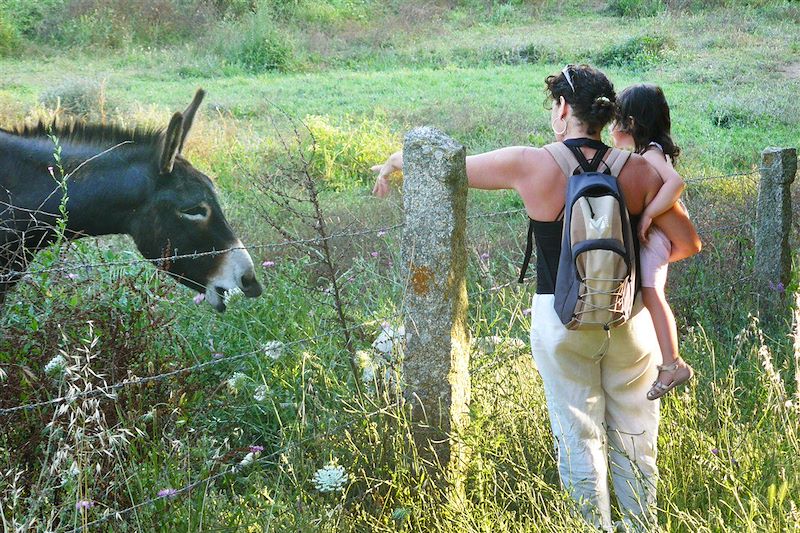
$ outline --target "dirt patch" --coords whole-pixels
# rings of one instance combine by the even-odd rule
[[[789,79],[800,79],[800,62],[795,62],[784,66],[779,69],[779,71],[786,75]]]

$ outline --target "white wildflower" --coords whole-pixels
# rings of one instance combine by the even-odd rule
[[[272,359],[275,360],[279,359],[284,353],[285,346],[283,342],[274,340],[266,342],[262,345],[262,349],[265,355],[266,355]]]
[[[254,390],[253,398],[255,401],[260,403],[266,401],[269,391],[266,385],[260,385]]]
[[[361,380],[365,383],[372,383],[375,379],[375,366],[369,366],[362,369],[362,375]]]
[[[239,465],[240,467],[244,467],[249,465],[252,464],[255,458],[255,454],[252,452],[250,452],[245,455],[245,457],[240,461]]]
[[[226,291],[223,297],[223,301],[226,305],[244,295],[243,294],[242,290],[236,287]]]
[[[348,482],[348,475],[343,466],[337,466],[334,462],[330,462],[322,468],[316,471],[313,477],[312,481],[317,490],[324,493],[341,491]]]
[[[6,381],[7,379],[7,374],[1,367],[0,369],[0,383]]]
[[[67,363],[66,359],[60,354],[54,357],[45,365],[44,370],[45,374],[55,379],[63,377],[66,371]]]
[[[236,372],[226,382],[228,389],[232,394],[236,394],[245,387],[249,378],[245,374],[241,372]]]
[[[358,366],[362,371],[362,382],[369,383],[373,381],[375,376],[375,364],[373,354],[364,350],[358,350],[356,353],[356,362]]]
[[[391,354],[396,347],[399,348],[405,337],[405,328],[402,326],[396,330],[391,327],[388,323],[384,322],[382,325],[382,331],[371,345],[376,350],[384,354]]]

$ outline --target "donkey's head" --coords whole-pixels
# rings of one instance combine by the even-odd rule
[[[262,287],[256,279],[252,259],[230,227],[220,207],[212,182],[180,155],[198,107],[204,96],[204,91],[198,90],[191,104],[183,113],[175,112],[163,136],[151,165],[150,188],[148,196],[131,220],[130,232],[142,254],[149,259],[177,257],[160,262],[160,266],[181,283],[205,295],[205,300],[220,312],[225,310],[224,293],[239,288],[247,297],[258,297],[262,292]]]

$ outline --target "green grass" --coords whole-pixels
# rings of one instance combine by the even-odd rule
[[[462,1],[447,3],[348,1],[272,3],[269,17],[258,19],[241,2],[228,2],[225,21],[200,35],[130,32],[117,42],[78,44],[103,26],[71,23],[74,36],[36,33],[42,11],[19,11],[22,0],[0,2],[26,15],[13,26],[14,50],[0,61],[0,127],[51,114],[42,97],[81,91],[75,77],[102,82],[107,118],[166,125],[171,112],[184,108],[198,85],[209,93],[186,151],[190,160],[217,180],[223,207],[244,243],[272,243],[283,239],[267,223],[274,219],[300,238],[314,231],[264,199],[258,184],[282,184],[279,169],[297,158],[282,148],[279,134],[293,142],[290,117],[307,120],[318,144],[309,169],[321,185],[326,221],[335,232],[390,226],[402,220],[399,194],[383,202],[370,197],[370,167],[398,146],[404,132],[414,125],[433,124],[465,144],[470,154],[512,144],[542,145],[552,139],[542,80],[571,62],[601,62],[618,89],[641,80],[661,84],[672,107],[673,133],[683,152],[678,170],[687,178],[757,170],[764,146],[798,146],[800,127],[797,27],[800,15],[794,3],[723,3],[707,10],[690,3],[652,14],[649,2],[614,2],[610,5]],[[44,458],[46,409],[14,418],[13,430],[0,437],[0,471],[28,469],[15,494],[12,475],[0,481],[4,522],[54,509],[65,525],[81,523],[73,503],[82,495],[99,501],[86,518],[153,499],[159,491],[221,474],[190,493],[144,505],[113,526],[115,531],[577,531],[581,523],[569,517],[569,502],[559,489],[541,384],[526,350],[509,346],[473,354],[472,427],[464,437],[474,451],[467,473],[467,502],[452,502],[419,471],[419,461],[404,437],[408,425],[390,389],[367,383],[368,400],[358,400],[322,270],[311,252],[282,247],[255,249],[253,261],[276,263],[258,270],[266,293],[260,300],[236,300],[224,316],[191,302],[192,294],[142,267],[78,271],[78,279],[34,276],[11,296],[0,327],[15,334],[0,342],[0,368],[8,374],[2,405],[52,397],[60,391],[41,369],[57,351],[78,352],[92,319],[99,348],[96,371],[112,376],[144,376],[225,357],[204,371],[133,389],[103,410],[108,422],[134,432],[113,458],[89,451],[78,454],[85,469],[83,488],[73,480],[58,489],[57,476],[34,482]],[[682,353],[699,372],[694,384],[665,401],[659,446],[661,526],[668,531],[783,531],[797,524],[800,482],[796,366],[785,325],[754,322],[753,280],[740,280],[752,266],[753,244],[749,227],[732,227],[751,221],[756,187],[753,176],[693,184],[684,195],[705,243],[705,253],[672,269],[669,294],[680,324]],[[515,279],[524,243],[524,215],[471,219],[468,232],[471,335],[527,340],[530,285],[476,294]],[[399,230],[334,240],[347,311],[356,349],[368,349],[385,319],[397,323],[404,288]],[[67,264],[134,257],[128,239],[80,243],[66,254]],[[321,495],[310,482],[314,472],[333,458],[346,467],[352,481],[343,493]],[[520,208],[519,200],[510,193],[470,193],[470,214]],[[236,55],[265,36],[274,36],[281,67],[273,71],[272,55]],[[267,340],[291,341],[319,337],[290,347],[275,360],[261,350]],[[266,448],[256,463],[221,475],[243,459],[252,444]],[[30,510],[30,486],[40,487],[47,509]],[[52,253],[40,255],[34,268],[63,260]],[[227,382],[237,371],[245,376],[234,390]],[[278,45],[291,42],[291,56]],[[63,420],[54,426],[70,433]]]

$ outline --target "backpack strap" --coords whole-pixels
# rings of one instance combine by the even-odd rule
[[[614,148],[613,147],[604,162],[607,167],[610,174],[618,178],[623,167],[629,159],[631,152]]]
[[[578,161],[572,151],[564,144],[560,142],[555,142],[542,147],[551,155],[566,177],[572,176],[575,169],[580,166]]]
[[[527,271],[533,252],[534,230],[534,221],[529,218],[529,223],[528,227],[526,248],[518,279],[518,283],[524,283]]]

